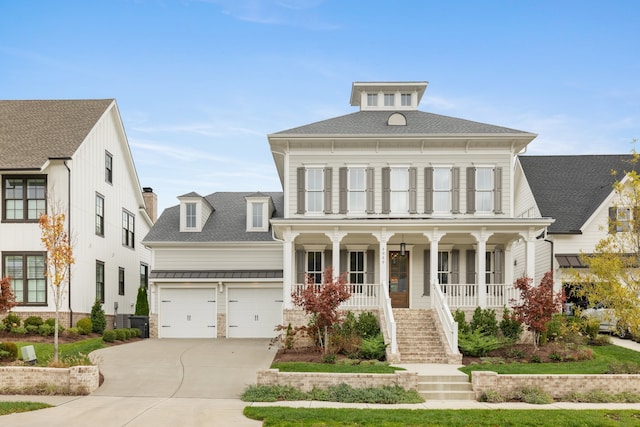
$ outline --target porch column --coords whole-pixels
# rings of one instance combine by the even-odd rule
[[[374,237],[378,240],[379,244],[379,270],[380,284],[383,288],[387,287],[388,276],[387,257],[387,243],[392,234],[387,232],[386,228],[382,228],[382,230],[378,233],[372,233]]]
[[[470,233],[477,239],[477,249],[476,253],[477,261],[477,271],[476,278],[478,293],[478,305],[482,308],[486,308],[487,302],[486,277],[486,242],[490,234],[486,232],[486,228],[482,228],[480,232]]]
[[[345,232],[340,232],[338,227],[335,227],[332,233],[324,233],[329,237],[332,242],[332,263],[334,280],[338,278],[342,272],[340,269],[340,246],[341,240],[348,234]]]
[[[535,255],[536,233],[536,229],[530,228],[528,233],[526,237],[526,276],[534,280],[534,284],[536,279],[535,275],[536,273],[535,266]]]
[[[299,233],[291,231],[289,226],[283,234],[283,293],[284,309],[292,309],[293,305],[291,300],[292,286],[295,274],[294,269],[295,264],[293,259],[295,251],[294,250],[294,242]]]
[[[512,285],[515,281],[514,272],[514,268],[513,245],[514,241],[509,241],[505,246],[505,251],[504,280],[504,284],[508,287]]]
[[[438,249],[439,241],[444,235],[445,233],[439,232],[438,228],[434,228],[431,232],[427,232],[423,233],[426,238],[430,240],[430,280],[429,287],[432,288],[439,285],[438,270]],[[434,301],[432,298],[432,306]],[[433,293],[430,295],[434,295]]]

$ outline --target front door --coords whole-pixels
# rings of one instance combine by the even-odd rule
[[[389,254],[390,265],[389,272],[389,293],[391,300],[392,308],[409,308],[409,252],[407,252],[403,255],[398,251],[390,251]]]

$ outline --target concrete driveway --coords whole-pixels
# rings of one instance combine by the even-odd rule
[[[29,398],[36,401],[50,401],[59,406],[53,408],[1,417],[0,424],[6,422],[13,426],[47,425],[52,426],[179,426],[261,426],[260,422],[249,420],[242,415],[242,410],[246,405],[238,399],[245,387],[256,382],[256,370],[269,367],[276,349],[269,349],[269,340],[263,339],[161,339],[149,339],[143,341],[101,349],[91,354],[92,359],[99,365],[105,379],[103,385],[88,397],[56,397],[56,400]],[[17,396],[10,400],[26,400]]]

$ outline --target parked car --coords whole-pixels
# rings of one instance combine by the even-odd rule
[[[622,323],[617,317],[614,310],[610,308],[606,308],[603,304],[597,304],[596,306],[586,309],[581,312],[582,317],[589,318],[595,318],[600,322],[599,331],[605,333],[614,334],[622,338],[627,338],[630,334],[629,328]]]

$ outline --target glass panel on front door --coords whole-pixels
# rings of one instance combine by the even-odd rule
[[[389,256],[390,261],[389,274],[389,291],[392,307],[397,308],[409,308],[409,253],[407,252],[403,255],[398,251],[390,251]]]

